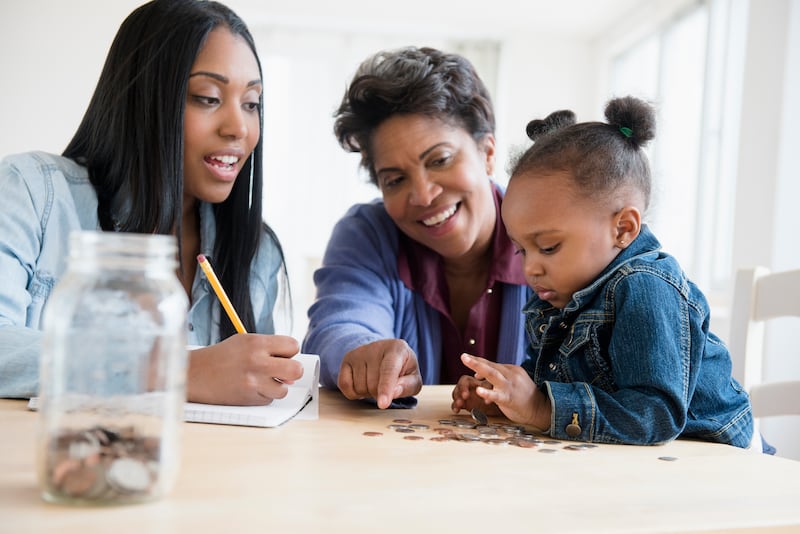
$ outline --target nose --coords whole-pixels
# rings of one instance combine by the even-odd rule
[[[409,201],[412,205],[423,206],[429,206],[437,196],[442,192],[443,188],[437,183],[424,175],[412,178]]]
[[[523,267],[525,277],[529,282],[533,282],[544,274],[544,268],[542,262],[540,262],[535,254],[526,254]]]
[[[246,137],[248,133],[247,123],[245,117],[245,111],[238,106],[231,104],[223,108],[223,114],[219,129],[219,133],[221,137],[237,139],[241,139]]]

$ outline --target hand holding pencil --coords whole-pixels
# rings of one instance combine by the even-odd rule
[[[189,396],[192,401],[216,404],[256,405],[268,404],[274,399],[284,397],[288,391],[285,384],[291,384],[303,375],[302,365],[291,358],[300,350],[298,342],[289,336],[248,333],[212,268],[208,259],[201,253],[197,260],[221,304],[238,333],[218,343],[193,351],[190,365]]]

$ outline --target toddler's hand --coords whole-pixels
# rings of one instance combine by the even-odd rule
[[[454,413],[458,413],[461,409],[470,411],[474,408],[480,409],[487,415],[500,415],[500,410],[493,403],[486,401],[477,395],[475,391],[477,387],[492,388],[491,384],[484,380],[480,380],[471,376],[463,375],[459,380],[454,389],[452,395],[453,401],[451,408]]]
[[[534,426],[541,429],[549,428],[551,410],[549,400],[539,389],[524,369],[519,365],[500,364],[463,353],[461,357],[463,363],[475,372],[474,382],[465,383],[462,389],[469,387],[469,395],[460,397],[466,401],[476,395],[487,404],[494,403],[504,415],[514,422]],[[462,385],[463,376],[456,388]],[[456,405],[454,392],[454,410]]]

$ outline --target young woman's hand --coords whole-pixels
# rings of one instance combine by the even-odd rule
[[[187,396],[189,401],[213,404],[240,405],[266,405],[277,399],[285,397],[288,392],[286,384],[290,384],[302,377],[303,365],[291,358],[299,352],[299,344],[294,338],[286,336],[254,334],[236,334],[215,345],[191,351],[189,355],[189,366],[187,378]]]
[[[379,408],[384,409],[388,407],[393,399],[416,395],[422,389],[422,381],[416,355],[404,340],[396,339],[386,339],[363,345],[345,354],[341,365],[337,384],[342,393],[349,399],[375,398]]]
[[[461,359],[466,366],[475,372],[474,378],[462,376],[453,394],[453,410],[470,407],[469,402],[474,403],[473,396],[477,396],[487,404],[495,404],[504,415],[514,422],[533,426],[539,429],[548,429],[550,425],[551,409],[549,399],[539,389],[524,369],[518,365],[500,364],[463,353]],[[457,396],[461,398],[463,405],[457,403]]]

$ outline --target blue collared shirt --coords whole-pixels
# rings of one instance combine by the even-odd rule
[[[39,373],[38,364],[41,347],[42,311],[54,287],[65,271],[69,233],[76,230],[100,230],[97,214],[97,198],[86,168],[67,158],[41,152],[33,152],[6,157],[0,162],[0,317],[0,397],[29,397],[37,394]],[[251,265],[250,288],[257,333],[274,334],[273,311],[278,297],[278,278],[282,260],[278,245],[264,232],[258,252]],[[192,286],[191,305],[188,315],[188,344],[193,345],[209,345],[219,341],[219,307],[212,289],[198,269]],[[212,262],[215,237],[215,223],[212,206],[206,203],[200,203],[201,250]]]

